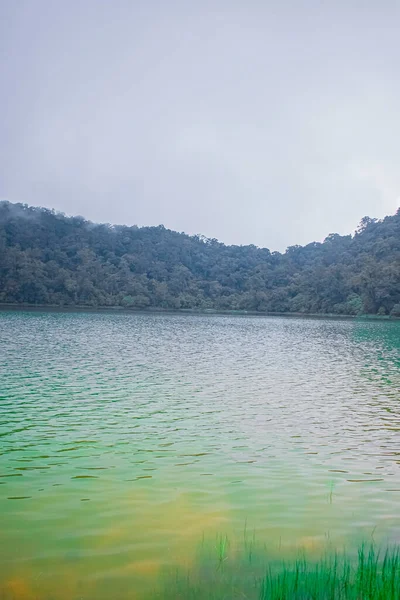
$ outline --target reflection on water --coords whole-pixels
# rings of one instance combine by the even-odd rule
[[[288,552],[300,545],[317,554],[328,540],[337,545],[353,545],[365,538],[400,542],[400,322],[368,322],[213,316],[110,314],[19,313],[5,312],[0,313],[0,513],[1,517],[0,580],[10,597],[27,600],[41,598],[143,598],[154,586],[158,575],[164,568],[190,566],[203,535],[211,539],[219,533],[240,537],[245,523],[279,552]]]

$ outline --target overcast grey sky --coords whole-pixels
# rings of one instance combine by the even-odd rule
[[[163,225],[179,231],[204,234],[228,243],[253,243],[274,250],[325,238],[330,232],[351,233],[363,215],[382,217],[398,209],[400,191],[400,0],[372,0],[246,0],[183,1],[167,0],[0,0],[0,166],[0,198],[53,208],[101,222]]]

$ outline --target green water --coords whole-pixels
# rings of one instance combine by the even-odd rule
[[[227,534],[230,540],[242,539],[244,526],[267,544],[273,553],[290,557],[300,546],[316,557],[329,543],[336,548],[354,548],[362,539],[385,543],[400,543],[400,322],[366,322],[279,318],[173,315],[0,312],[0,597],[16,600],[115,600],[149,598],[166,570],[193,568],[201,540]]]

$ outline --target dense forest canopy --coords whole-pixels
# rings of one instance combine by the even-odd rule
[[[363,218],[354,236],[331,234],[321,243],[314,242],[304,246],[290,246],[284,254],[252,246],[227,246],[217,240],[175,232],[162,227],[113,226],[108,224],[94,224],[81,217],[69,217],[51,210],[0,201],[0,303],[34,304],[69,306],[121,306],[141,309],[146,308],[239,310],[274,312],[400,315],[400,211],[382,220]]]

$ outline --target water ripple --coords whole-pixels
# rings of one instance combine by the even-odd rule
[[[205,532],[225,529],[239,531],[246,519],[272,539],[294,540],[335,536],[343,542],[376,528],[376,535],[400,541],[400,524],[397,516],[400,482],[400,323],[177,315],[24,313],[0,312],[0,390],[0,509],[3,541],[0,550],[0,564],[29,564],[34,574],[50,556],[77,556],[89,575],[120,568],[122,563],[98,564],[99,556],[126,561],[150,561],[152,565],[165,560],[165,547],[172,547],[168,557],[186,555]]]

